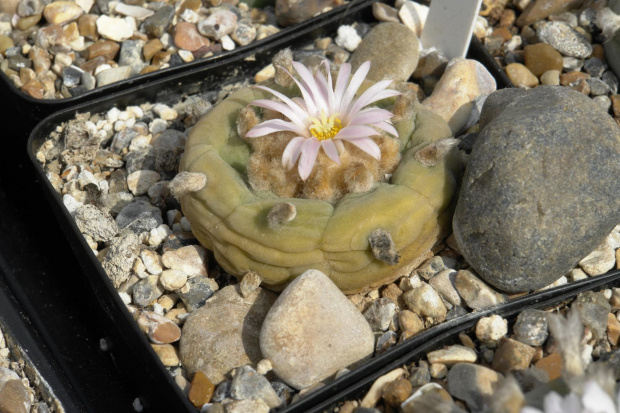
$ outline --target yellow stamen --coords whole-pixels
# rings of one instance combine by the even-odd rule
[[[321,110],[321,118],[320,120],[314,117],[309,117],[312,123],[312,124],[309,128],[312,135],[320,141],[328,139],[332,139],[342,128],[341,120],[339,118],[339,113],[334,113],[328,118],[324,110]]]

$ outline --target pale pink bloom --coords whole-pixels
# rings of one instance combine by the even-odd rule
[[[546,395],[543,402],[543,410],[531,407],[524,407],[520,413],[620,413],[617,407],[612,399],[595,381],[589,380],[584,384],[583,395],[580,397],[574,393],[570,393],[564,397],[553,391]],[[620,392],[617,397],[620,399]]]
[[[351,64],[342,64],[333,88],[328,61],[321,62],[326,67],[327,79],[318,69],[313,76],[309,69],[298,62],[293,62],[293,67],[300,76],[300,80],[287,73],[297,84],[303,97],[290,98],[270,88],[259,85],[255,87],[268,91],[282,101],[262,99],[251,102],[252,105],[276,111],[284,115],[289,120],[275,119],[265,121],[252,128],[245,136],[251,138],[267,135],[274,132],[289,131],[295,134],[284,150],[282,157],[284,169],[291,170],[299,159],[298,170],[301,179],[305,181],[313,169],[320,148],[336,163],[340,163],[339,153],[345,150],[342,141],[349,142],[376,159],[381,159],[380,147],[370,138],[379,134],[375,127],[398,137],[397,131],[389,121],[393,115],[389,110],[367,106],[382,99],[398,95],[399,92],[387,88],[392,81],[384,80],[371,86],[356,99],[354,97],[367,75],[370,68],[370,62],[363,63],[351,78]]]

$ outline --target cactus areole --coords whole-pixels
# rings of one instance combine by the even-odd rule
[[[365,62],[351,77],[351,66],[343,64],[332,82],[332,70],[325,61],[314,73],[300,63],[290,62],[289,68],[277,67],[290,82],[271,82],[237,91],[216,106],[197,123],[189,135],[179,171],[205,174],[207,182],[200,190],[180,196],[182,208],[200,242],[213,251],[218,263],[229,273],[239,277],[251,270],[261,275],[265,287],[279,291],[291,280],[310,268],[325,272],[346,294],[367,291],[407,274],[430,256],[431,250],[449,231],[460,166],[456,150],[442,150],[452,134],[444,119],[421,107],[408,83],[397,84],[395,90],[387,89],[391,81],[372,83],[364,80],[370,64]],[[294,67],[297,77],[291,74]]]

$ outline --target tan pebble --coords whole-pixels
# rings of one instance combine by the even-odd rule
[[[476,353],[470,348],[456,344],[454,345],[445,347],[445,348],[433,351],[427,354],[428,361],[431,363],[439,363],[451,366],[457,363],[473,363],[476,361],[477,357]]]
[[[150,39],[143,47],[143,56],[146,62],[150,62],[155,54],[163,49],[163,44],[160,39]]]
[[[80,35],[90,40],[95,41],[99,39],[99,35],[96,27],[96,23],[98,16],[93,14],[86,14],[79,17],[77,22]]]
[[[408,332],[416,334],[424,330],[424,323],[422,319],[415,313],[409,310],[403,310],[398,313],[399,324],[401,331]]]
[[[167,268],[176,269],[182,271],[191,277],[194,276],[207,276],[207,272],[208,256],[205,248],[197,245],[192,245],[180,248],[176,250],[165,252],[162,257],[162,262]]]
[[[203,373],[204,372],[199,371],[194,374],[194,376],[190,388],[188,396],[189,399],[193,405],[199,408],[206,403],[209,403],[211,399],[215,389],[214,385],[208,377]]]
[[[36,99],[43,99],[45,92],[45,87],[42,82],[37,79],[33,79],[21,87],[21,90],[30,96]]]
[[[593,48],[591,57],[595,57],[604,62],[606,62],[604,49],[603,45],[602,45],[598,43],[594,43],[592,46]]]
[[[106,15],[101,15],[96,22],[97,32],[104,38],[114,41],[121,42],[130,38],[134,32],[132,27],[126,20],[122,18],[110,17]]]
[[[509,28],[514,25],[514,24],[516,20],[516,14],[514,10],[512,9],[506,8],[501,13],[499,21],[498,26],[503,27],[507,27]]]
[[[193,52],[205,46],[209,46],[210,42],[207,38],[199,34],[194,24],[184,22],[180,22],[175,26],[174,33],[174,37],[173,37],[175,45],[179,48]]]
[[[330,37],[322,37],[324,38],[320,38],[315,41],[315,45],[318,49],[325,50],[326,50],[328,46],[332,44],[332,38]]]
[[[558,353],[551,353],[551,354],[541,359],[535,363],[535,367],[544,371],[548,374],[550,382],[556,379],[561,377],[563,363],[562,358]]]
[[[580,79],[573,82],[571,83],[567,86],[574,90],[584,94],[585,95],[589,95],[591,90],[589,84],[586,79]]]
[[[559,70],[546,70],[548,71],[544,72],[540,78],[542,86],[543,85],[549,85],[556,86],[560,85],[560,77],[561,71]]]
[[[613,311],[620,309],[620,288],[613,288],[612,290],[612,294],[609,300],[611,306]]]
[[[448,372],[448,369],[446,365],[441,363],[434,363],[432,364],[431,364],[429,369],[430,375],[433,379],[441,379],[446,377]]]
[[[139,170],[132,173],[128,175],[127,179],[127,183],[129,190],[134,194],[132,195],[138,196],[146,194],[150,186],[154,184],[160,180],[161,176],[158,172],[149,170]]]
[[[340,405],[339,413],[354,413],[358,406],[359,408],[359,403],[356,401],[346,401],[341,407]]]
[[[360,406],[368,408],[375,407],[378,402],[381,398],[383,393],[383,389],[387,384],[391,382],[399,379],[406,374],[406,370],[403,368],[398,368],[378,378],[372,385],[369,391],[364,397],[361,402]]]
[[[38,31],[35,43],[36,45],[41,47],[47,49],[54,46],[59,46],[66,45],[66,41],[63,30],[61,26],[57,24],[51,24],[51,25],[43,27]]]
[[[84,53],[84,57],[88,60],[90,60],[101,56],[108,60],[113,60],[116,56],[120,49],[120,45],[114,41],[108,40],[99,40],[87,48]]]
[[[270,360],[266,359],[263,359],[257,363],[256,372],[259,374],[264,375],[273,370],[273,366]]]
[[[548,70],[557,70],[561,72],[563,67],[563,59],[561,54],[550,45],[545,43],[539,43],[537,44],[524,46],[524,58],[526,67],[536,76],[539,77]]]
[[[255,82],[259,83],[272,78],[275,76],[275,69],[273,65],[269,63],[269,65],[262,69],[256,74],[254,78]]]
[[[563,86],[569,86],[570,84],[575,82],[579,80],[584,80],[590,78],[590,75],[586,73],[582,72],[575,71],[571,71],[563,74],[560,77],[560,84]]]
[[[140,72],[140,74],[145,74],[153,72],[158,70],[159,68],[155,66],[151,65],[147,65],[149,66],[145,66]]]
[[[50,3],[44,8],[43,13],[44,16],[47,21],[52,24],[57,24],[61,25],[79,18],[83,11],[79,5],[72,1],[56,1],[51,3]]]
[[[8,48],[13,47],[14,45],[14,41],[9,37],[5,35],[0,35],[0,54],[4,54]]]
[[[179,270],[166,270],[162,272],[160,278],[160,282],[165,289],[169,291],[175,291],[181,289],[186,283],[188,278],[186,274]]]
[[[476,346],[472,339],[466,334],[464,333],[459,333],[458,337],[462,345],[471,349],[474,350],[476,349]]]
[[[177,302],[178,302],[179,298],[176,294],[165,294],[163,295],[157,299],[157,303],[162,306],[163,310],[167,312],[171,310]]]
[[[503,373],[506,373],[517,370],[523,370],[528,368],[535,352],[534,348],[518,341],[513,339],[506,338],[502,340],[495,354],[492,365],[493,370]]]
[[[504,27],[499,27],[495,29],[494,29],[491,35],[492,36],[497,36],[502,38],[502,43],[509,42],[512,38],[512,34],[510,30],[508,28]]]
[[[520,27],[526,26],[552,15],[560,14],[573,8],[580,6],[583,0],[539,0],[529,3],[528,7],[521,14],[515,23]]]
[[[142,311],[137,318],[137,322],[140,328],[149,338],[154,344],[167,344],[175,342],[179,340],[181,335],[181,331],[177,325],[167,318],[152,311]]]
[[[34,15],[20,18],[16,25],[17,29],[24,31],[25,31],[31,28],[41,21],[42,15],[40,14],[36,14]]]
[[[518,63],[512,63],[507,65],[505,69],[506,73],[511,81],[515,86],[523,86],[531,88],[536,86],[540,83],[538,79],[525,65]]]
[[[174,367],[179,365],[179,360],[178,356],[177,351],[173,345],[169,344],[150,344],[164,366],[169,367]]]
[[[387,384],[383,389],[383,398],[388,405],[395,407],[399,406],[402,402],[408,398],[412,390],[412,386],[408,379],[401,378]]]
[[[609,342],[613,346],[617,346],[620,339],[620,323],[613,313],[608,313],[607,333]]]
[[[616,117],[620,117],[620,94],[615,94],[610,96],[612,103],[612,107],[614,116]],[[619,268],[617,263],[620,263],[619,257],[619,253],[617,252],[616,251],[616,256],[617,268]]]
[[[182,316],[186,314],[187,314],[187,310],[184,308],[175,308],[171,310],[170,310],[166,313],[165,317],[173,322],[178,325],[182,324],[183,320],[178,316]]]
[[[244,275],[239,285],[239,291],[243,297],[247,297],[255,291],[259,287],[262,280],[261,276],[255,272],[251,271],[247,271]]]

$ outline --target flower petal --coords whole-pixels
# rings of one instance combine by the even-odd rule
[[[307,89],[310,93],[312,97],[313,105],[317,108],[317,112],[312,115],[316,116],[319,115],[320,105],[319,101],[320,99],[319,90],[319,86],[316,81],[309,69],[302,64],[298,62],[292,62],[293,66],[301,78],[301,82],[305,85]]]
[[[385,131],[391,134],[396,137],[400,137],[399,136],[398,132],[393,125],[387,122],[380,122],[370,125]]]
[[[248,131],[245,136],[251,138],[263,136],[271,133],[283,131],[287,131],[294,132],[298,134],[301,134],[300,128],[293,123],[285,121],[281,119],[271,119],[258,124]]]
[[[366,61],[360,66],[353,76],[346,90],[343,95],[340,105],[339,112],[341,115],[347,112],[347,110],[353,98],[365,79],[369,71],[370,67],[370,61]]]
[[[333,139],[340,139],[344,140],[353,139],[366,138],[371,136],[375,136],[379,134],[377,131],[370,127],[365,125],[360,125],[356,126],[347,126],[340,130]]]
[[[281,93],[275,90],[259,85],[253,87],[268,91],[281,100],[297,114],[297,116],[303,119],[307,116],[307,112],[300,107],[292,100],[288,97]]]
[[[327,76],[327,81],[328,103],[328,108],[330,113],[336,112],[338,108],[336,108],[336,103],[332,80],[330,67],[328,62],[325,58],[322,62],[326,70]]]
[[[294,123],[301,128],[305,128],[305,119],[307,115],[302,117],[298,116],[296,112],[283,102],[279,102],[265,99],[260,99],[254,101],[250,103],[251,105],[268,109],[281,113]]]
[[[326,114],[330,114],[329,101],[329,90],[331,89],[331,85],[327,86],[327,81],[319,69],[315,73],[314,77],[317,85],[317,89],[315,95],[316,102],[320,112],[322,109]]]
[[[378,160],[381,159],[381,153],[380,149],[376,143],[372,139],[368,138],[361,138],[357,139],[351,139],[345,140],[348,142],[356,146],[360,149],[368,154]]]
[[[393,113],[387,110],[373,107],[374,108],[367,108],[360,111],[348,122],[348,125],[353,125],[372,124],[384,121],[391,119],[394,115]]]
[[[328,157],[338,164],[340,164],[340,160],[338,151],[333,140],[329,139],[328,139],[321,141],[321,146]]]
[[[583,394],[581,398],[584,409],[591,412],[602,413],[617,413],[613,401],[610,397],[595,381],[589,380],[584,385]]]
[[[334,110],[338,111],[341,110],[341,103],[344,94],[346,90],[347,84],[349,80],[351,71],[351,65],[348,63],[343,63],[340,67],[338,74],[334,91],[335,97],[335,106]]]
[[[301,154],[298,165],[298,171],[301,178],[305,181],[310,174],[315,164],[318,153],[320,146],[318,139],[314,138],[305,139],[301,147]]]
[[[302,94],[304,104],[299,106],[305,109],[308,114],[315,116],[317,112],[317,108],[313,99],[312,92],[308,89],[309,85],[303,84],[289,73],[284,67],[279,67],[283,70],[289,75],[298,86]],[[297,102],[297,100],[293,97],[293,101]]]
[[[385,80],[376,83],[370,87],[354,102],[347,112],[343,113],[344,118],[354,117],[361,109],[368,105],[377,101],[388,97],[400,95],[400,93],[394,90],[386,89],[390,84],[391,80]]]
[[[292,169],[297,160],[301,154],[302,146],[306,138],[300,137],[295,137],[288,143],[282,155],[282,164],[285,169],[288,170]]]

